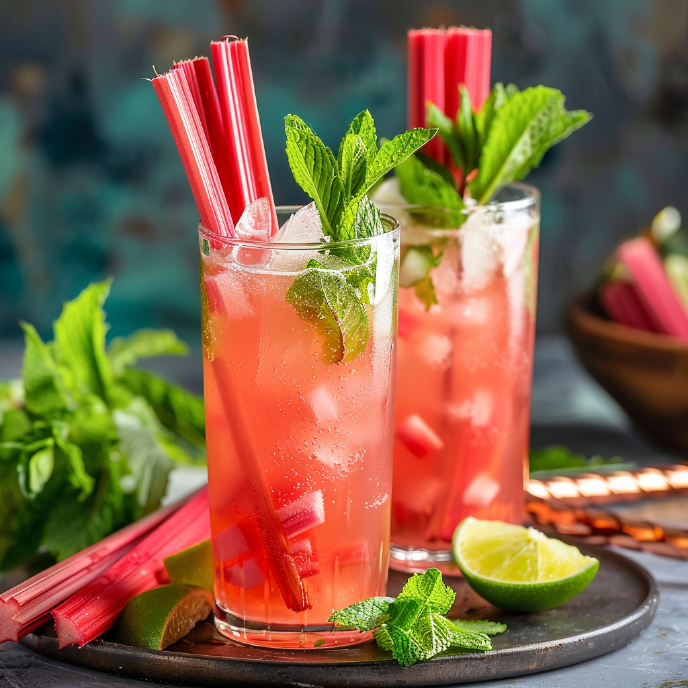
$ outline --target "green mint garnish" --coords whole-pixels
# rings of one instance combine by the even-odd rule
[[[326,363],[335,363],[352,360],[367,347],[369,332],[367,315],[360,296],[348,282],[340,271],[327,268],[316,260],[311,260],[306,271],[296,279],[288,291],[286,298],[301,319],[311,323],[324,335],[323,356]]]
[[[387,173],[405,160],[432,138],[436,131],[421,129],[407,131],[386,142],[379,149],[373,117],[365,110],[355,117],[341,141],[337,156],[321,140],[304,121],[293,115],[285,117],[286,153],[295,180],[314,202],[322,221],[323,233],[334,241],[373,237],[384,232],[380,211],[370,200],[366,193]],[[306,272],[297,278],[287,294],[287,299],[301,319],[314,325],[325,337],[323,351],[325,360],[330,363],[349,362],[365,350],[370,335],[365,305],[370,302],[368,286],[375,283],[376,261],[370,259],[371,250],[368,246],[357,248],[341,247],[327,251],[327,255],[338,259],[326,265],[318,261],[311,261]]]
[[[452,622],[459,630],[482,633],[491,636],[498,635],[505,632],[507,628],[506,624],[485,620],[453,620]]]
[[[529,456],[529,468],[531,474],[543,471],[564,471],[571,470],[580,472],[601,467],[615,466],[623,464],[623,459],[617,456],[607,460],[598,455],[587,458],[583,455],[572,452],[568,447],[555,445],[539,450],[531,450]]]
[[[542,86],[538,86],[521,91],[512,90],[511,94],[495,112],[491,120],[480,155],[477,177],[468,185],[471,196],[481,204],[487,203],[500,187],[513,181],[523,179],[533,167],[537,167],[548,149],[591,120],[591,114],[583,110],[567,111],[564,105],[565,97],[559,90]]]
[[[6,529],[0,541],[0,571],[14,568],[43,548],[61,560],[155,509],[166,490],[168,473],[174,462],[192,462],[205,459],[203,400],[133,365],[141,357],[185,353],[187,349],[171,331],[144,330],[126,338],[116,338],[107,349],[104,342],[107,329],[103,307],[111,283],[93,284],[66,305],[54,325],[55,341],[43,342],[33,326],[24,323],[25,350],[21,381],[0,384],[0,517]]]
[[[400,287],[415,287],[416,296],[424,303],[427,310],[437,302],[434,285],[430,271],[439,265],[443,256],[443,251],[435,255],[432,247],[428,245],[420,245],[416,246],[407,246],[402,249],[399,278]]]
[[[451,621],[445,617],[455,600],[455,592],[443,583],[441,571],[429,568],[425,573],[412,575],[397,598],[376,597],[365,600],[335,612],[328,621],[344,626],[356,628],[361,631],[373,631],[373,637],[381,648],[392,653],[393,658],[405,667],[428,659],[452,647],[463,649],[484,651],[493,649],[488,634],[498,634],[506,629],[505,625],[487,621]]]

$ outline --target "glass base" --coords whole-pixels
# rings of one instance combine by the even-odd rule
[[[281,624],[267,624],[243,619],[235,616],[215,605],[215,626],[222,635],[235,641],[254,646],[282,649],[301,649],[305,650],[341,648],[364,643],[372,638],[372,633],[339,629],[333,624],[308,626]]]
[[[454,560],[452,552],[448,550],[432,550],[399,545],[392,543],[390,547],[390,561],[389,565],[391,569],[407,573],[421,573],[430,568],[438,568],[444,575],[461,577],[461,572]]]

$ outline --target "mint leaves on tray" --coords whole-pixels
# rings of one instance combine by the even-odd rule
[[[374,237],[384,232],[380,211],[370,200],[367,193],[383,176],[408,158],[435,135],[436,131],[417,129],[405,132],[386,142],[379,149],[374,121],[366,109],[353,119],[340,143],[337,156],[322,141],[303,120],[294,115],[285,116],[286,153],[295,180],[314,202],[322,221],[323,233],[335,242]],[[351,361],[366,349],[369,336],[368,315],[363,304],[370,303],[368,286],[375,283],[376,259],[369,246],[327,248],[324,243],[322,260],[311,260],[305,273],[297,277],[286,297],[301,319],[311,324],[325,336],[323,351],[324,360],[332,364]]]
[[[456,593],[442,581],[442,573],[436,569],[429,569],[421,574],[414,574],[407,582],[397,598],[381,597],[370,598],[335,612],[330,618],[330,622],[343,626],[356,628],[362,632],[373,631],[373,637],[381,648],[390,652],[400,665],[409,666],[417,662],[427,660],[453,647],[458,649],[484,651],[493,649],[489,636],[506,631],[506,625],[488,621],[451,621],[445,616],[453,605]]]
[[[170,331],[141,330],[127,338],[115,338],[106,350],[105,341],[107,326],[102,306],[109,292],[110,282],[91,285],[66,305],[54,325],[54,341],[44,343],[33,326],[24,323],[25,352],[21,379],[0,384],[0,519],[5,525],[0,542],[0,571],[14,568],[43,548],[61,560],[158,507],[167,487],[167,477],[174,463],[205,461],[205,425],[202,399],[144,370],[130,367],[139,359],[152,356],[185,354],[188,348]]]

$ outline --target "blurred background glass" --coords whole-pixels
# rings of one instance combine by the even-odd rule
[[[330,0],[2,0],[0,6],[0,340],[20,353],[20,318],[34,323],[45,336],[63,301],[72,298],[91,281],[114,276],[114,287],[107,308],[113,334],[127,334],[139,327],[172,327],[193,346],[200,344],[196,211],[178,155],[154,92],[145,78],[168,69],[174,60],[209,53],[209,41],[228,33],[249,37],[258,100],[276,203],[298,203],[305,199],[290,175],[284,153],[283,115],[298,112],[331,147],[355,113],[368,106],[383,137],[393,135],[406,125],[406,29],[413,27],[462,24],[493,28],[493,81],[513,82],[522,88],[540,83],[559,88],[568,96],[567,107],[589,109],[596,116],[590,125],[551,151],[527,180],[543,192],[538,332],[559,332],[563,306],[573,294],[590,284],[605,257],[621,237],[635,232],[665,205],[674,205],[688,217],[688,3],[682,0]]]

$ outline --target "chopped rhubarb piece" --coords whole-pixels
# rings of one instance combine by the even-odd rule
[[[294,557],[295,562],[301,578],[310,577],[321,573],[321,568],[315,551],[311,539],[307,537],[303,537],[290,543],[290,551]]]
[[[406,340],[421,323],[420,319],[402,308],[399,308],[398,313],[398,336]]]
[[[48,620],[53,609],[79,590],[98,578],[130,551],[151,531],[179,509],[190,498],[185,498],[165,508],[161,509],[122,529],[25,581],[0,595],[0,643],[7,641],[17,641]]]
[[[286,537],[291,539],[318,525],[325,522],[324,498],[321,489],[303,496],[291,503],[276,511]]]
[[[426,107],[428,101],[433,103],[444,112],[445,104],[445,31],[441,29],[421,29],[419,30],[409,30],[407,36],[408,60],[408,128],[426,127]],[[423,147],[423,152],[439,162],[445,162],[446,149],[443,142],[437,135]]]
[[[441,439],[425,421],[417,414],[412,414],[405,419],[396,429],[396,436],[416,457],[421,458],[425,457],[432,453],[440,450],[445,446]]]
[[[97,637],[113,625],[127,602],[133,597],[158,585],[160,572],[164,570],[163,558],[210,538],[207,489],[204,489],[154,530],[103,575],[84,587],[77,593],[53,610],[59,648],[76,643],[81,647]]]
[[[632,328],[652,332],[659,331],[638,295],[632,282],[617,280],[608,280],[599,288],[599,297],[605,311],[615,322]]]
[[[643,236],[622,243],[618,250],[619,259],[631,276],[638,295],[655,324],[661,332],[688,342],[688,316],[670,283],[658,254],[648,239]]]
[[[341,566],[367,564],[370,560],[370,553],[369,542],[365,539],[347,544],[337,549],[335,554]]]

